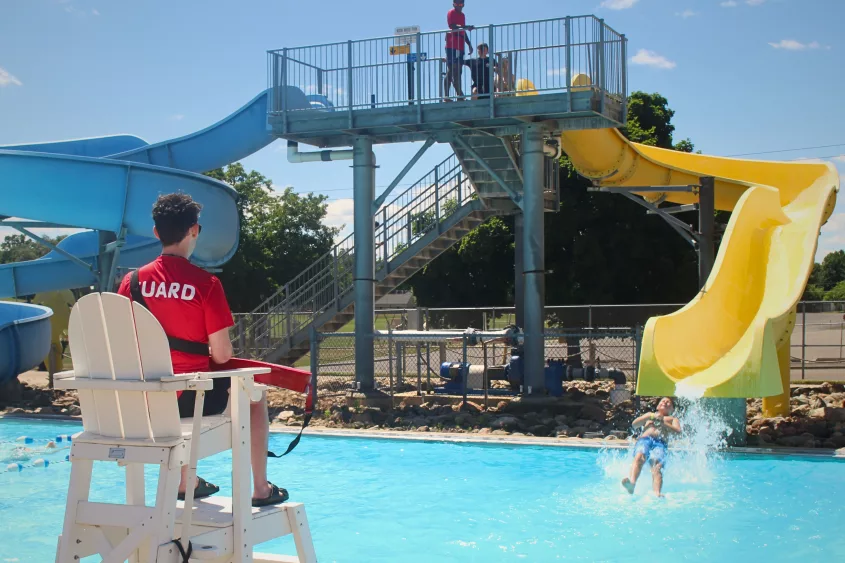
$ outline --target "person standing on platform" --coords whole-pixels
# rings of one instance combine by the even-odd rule
[[[465,44],[468,49],[469,56],[473,53],[473,48],[466,31],[472,31],[474,26],[466,26],[466,18],[463,10],[466,0],[454,0],[452,9],[447,13],[447,24],[451,32],[447,33],[445,49],[446,55],[446,75],[444,81],[444,102],[450,102],[451,85],[454,85],[458,102],[465,99],[461,84],[462,76],[462,69],[464,62]]]

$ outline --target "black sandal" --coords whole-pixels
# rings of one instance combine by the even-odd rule
[[[220,491],[220,487],[209,483],[200,477],[197,477],[198,484],[195,489],[194,496],[194,500],[197,500],[209,497]],[[185,493],[180,492],[177,497],[179,501],[185,501]]]
[[[272,483],[268,483],[271,488],[271,493],[267,498],[259,499],[252,499],[252,507],[260,507],[276,505],[286,502],[289,498],[288,492],[284,489],[278,487]]]

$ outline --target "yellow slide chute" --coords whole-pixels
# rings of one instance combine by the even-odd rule
[[[637,393],[645,396],[674,395],[681,389],[692,395],[722,398],[767,398],[763,405],[769,413],[789,413],[790,341],[795,319],[795,311],[813,267],[820,230],[834,210],[840,179],[835,166],[825,163],[753,161],[685,153],[631,143],[615,129],[568,131],[561,136],[562,147],[580,174],[607,187],[685,185],[698,183],[701,176],[715,176],[715,203],[718,210],[733,211],[711,273],[702,291],[685,307],[673,314],[650,319],[644,329]],[[697,203],[697,194],[667,191],[665,200],[681,204]]]

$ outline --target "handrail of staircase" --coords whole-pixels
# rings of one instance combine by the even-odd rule
[[[300,274],[286,284],[252,311],[249,316],[251,320],[245,325],[239,325],[239,330],[255,333],[256,340],[275,334],[290,336],[323,312],[351,288],[351,282],[344,288],[340,274],[351,273],[351,257],[354,253],[353,235],[349,235]],[[376,217],[385,217],[376,231],[377,245],[381,244],[383,248],[377,248],[377,267],[404,250],[403,245],[407,246],[415,235],[411,223],[416,217],[423,221],[427,213],[433,213],[433,217],[441,221],[452,213],[444,214],[445,203],[454,200],[454,208],[445,210],[454,212],[475,197],[468,178],[464,177],[456,157],[452,154],[421,179],[380,209]],[[320,295],[320,291],[333,296],[333,300]],[[299,308],[295,306],[302,303],[307,306]],[[234,341],[238,341],[241,335],[235,335]],[[399,242],[404,236],[405,242]],[[279,327],[283,322],[287,326]]]

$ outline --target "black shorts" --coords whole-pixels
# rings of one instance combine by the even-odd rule
[[[222,414],[225,410],[228,404],[230,393],[231,379],[227,377],[214,379],[214,388],[210,391],[206,392],[204,400],[203,416],[212,416]],[[194,409],[196,394],[194,391],[184,391],[178,399],[179,414],[181,418],[192,418],[194,415]]]

